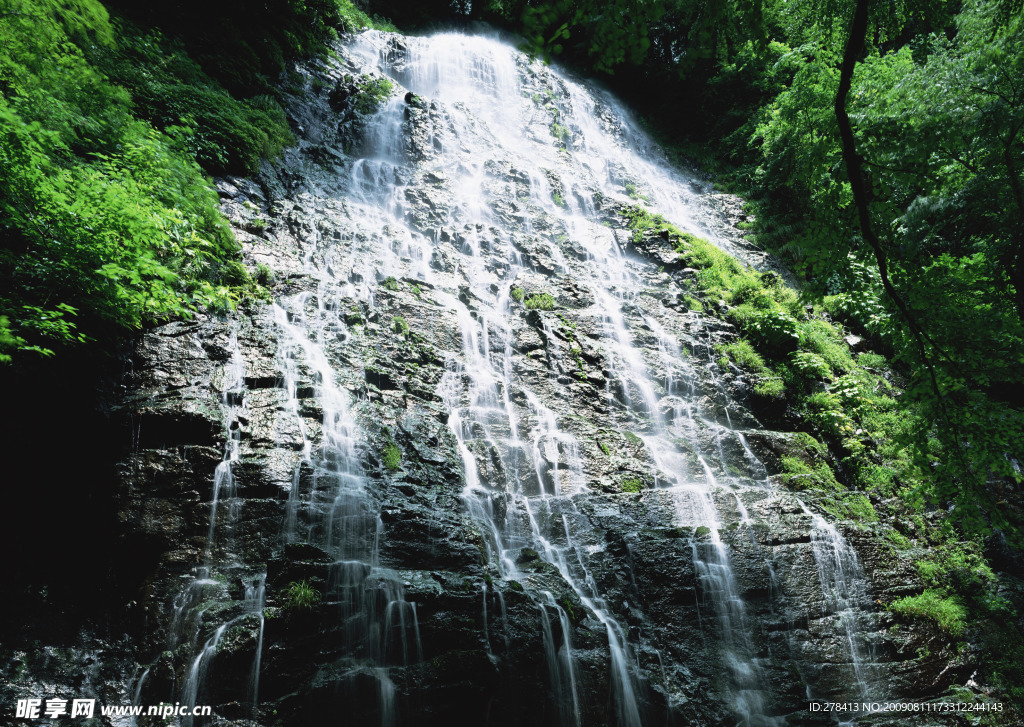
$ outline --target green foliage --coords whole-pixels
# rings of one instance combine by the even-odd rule
[[[155,31],[143,32],[122,21],[111,22],[103,6],[94,1],[7,0],[0,4],[0,87],[0,164],[5,169],[0,185],[0,314],[6,321],[0,341],[0,354],[5,360],[47,354],[91,340],[107,342],[149,323],[187,315],[199,308],[227,309],[244,296],[265,296],[240,262],[238,246],[219,210],[218,197],[192,158],[214,171],[254,171],[260,159],[292,141],[281,109],[270,99],[236,100],[225,92],[176,46]]]
[[[380,285],[384,288],[390,291],[397,291],[401,288],[396,278],[389,276],[382,281]]]
[[[64,42],[62,54],[44,59],[19,57],[24,47],[7,44],[1,61],[6,78],[16,81],[13,93],[0,100],[0,164],[6,171],[0,183],[0,210],[4,223],[0,253],[0,278],[4,283],[0,309],[8,318],[23,351],[45,352],[102,335],[108,330],[133,329],[152,318],[181,315],[200,305],[230,305],[232,292],[218,282],[228,276],[246,277],[244,270],[226,265],[236,252],[232,236],[217,212],[217,198],[190,160],[179,153],[173,140],[111,107],[92,129],[76,124],[71,115],[86,113],[91,103],[81,96],[90,93],[113,99],[124,93],[106,84],[85,61],[76,47]],[[57,22],[50,18],[51,44],[63,42]],[[62,113],[49,113],[49,105],[59,100]],[[52,94],[42,86],[53,84]]]
[[[915,563],[917,570],[926,586],[930,588],[942,589],[956,595],[962,604],[968,605],[977,610],[984,611],[1002,607],[1002,601],[995,596],[994,587],[997,581],[995,573],[981,554],[981,548],[974,542],[947,542],[936,548],[930,549],[926,556]]]
[[[730,344],[719,344],[715,346],[715,350],[726,355],[739,366],[752,372],[757,373],[765,372],[767,367],[764,360],[755,350],[749,341],[741,338]]]
[[[944,596],[940,591],[929,588],[919,595],[901,598],[889,605],[889,610],[901,616],[930,620],[943,631],[952,636],[959,636],[965,631],[967,614],[958,599]]]
[[[689,310],[701,312],[704,311],[704,307],[702,303],[697,299],[691,296],[683,296],[683,300]]]
[[[294,142],[283,110],[274,97],[267,94],[255,96],[245,101],[237,100],[207,74],[184,50],[180,44],[165,39],[157,29],[144,32],[121,20],[117,25],[117,48],[92,48],[89,55],[97,67],[112,81],[130,92],[135,113],[160,129],[169,131],[196,159],[205,170],[213,174],[251,175],[257,172],[262,159],[275,157],[282,148]]]
[[[793,365],[793,369],[802,375],[814,381],[831,379],[831,368],[827,362],[818,354],[804,351],[798,351],[791,354],[791,360]]]
[[[541,310],[548,311],[553,310],[556,306],[556,301],[550,294],[546,293],[532,294],[524,299],[524,306],[529,310]]]
[[[831,492],[841,492],[844,488],[836,479],[831,467],[824,461],[808,461],[804,458],[796,456],[786,456],[782,458],[783,473],[781,477],[784,484],[791,489],[798,490],[821,490]]]
[[[389,471],[396,471],[401,468],[402,450],[393,442],[387,442],[384,446],[381,452],[381,462],[385,469]]]
[[[798,323],[796,319],[781,310],[758,311],[743,320],[744,331],[756,342],[776,356],[796,348],[799,343]]]
[[[270,267],[262,263],[258,263],[256,273],[255,279],[257,283],[263,286],[270,286],[274,281],[274,272]]]
[[[287,611],[307,610],[321,603],[321,594],[305,580],[291,582],[282,590],[283,604],[283,609]]]
[[[623,492],[633,493],[640,492],[643,484],[641,479],[636,477],[631,477],[622,480],[620,483],[620,490]]]
[[[563,144],[569,141],[571,135],[567,127],[562,125],[557,122],[553,122],[550,128],[551,135],[559,142]],[[563,206],[561,203],[559,206]]]
[[[517,302],[522,303],[524,299],[525,295],[525,291],[520,287],[513,287],[510,293],[510,297]]]
[[[392,326],[394,333],[404,336],[408,335],[410,329],[405,319],[401,316],[394,316]]]
[[[110,4],[140,25],[161,28],[167,36],[179,39],[188,55],[196,59],[205,72],[213,77],[233,94],[247,96],[267,92],[271,82],[279,77],[291,60],[326,55],[339,32],[350,32],[373,26],[389,29],[388,22],[372,18],[355,6],[351,0],[305,0],[298,2],[251,3],[244,0],[218,0],[209,3],[193,0],[171,3],[138,3],[127,0],[111,0]]]
[[[848,104],[859,152],[865,159],[873,196],[869,211],[895,290],[921,332],[920,343],[881,287],[875,252],[861,241],[831,106],[839,80],[836,60],[844,35],[826,30],[825,21],[797,13],[783,27],[794,68],[792,79],[764,108],[748,141],[760,159],[746,186],[757,199],[758,236],[803,271],[833,317],[889,346],[912,379],[901,405],[917,409],[912,435],[920,465],[931,467],[924,494],[934,505],[956,504],[954,517],[970,530],[994,525],[1008,531],[1020,511],[1001,508],[990,484],[994,479],[1020,483],[1022,475],[1009,463],[1023,459],[1024,443],[1010,432],[1024,427],[1024,412],[1018,399],[997,393],[1024,387],[1024,255],[1019,254],[1024,218],[1020,160],[1024,150],[1024,45],[1020,42],[1024,21],[995,0],[973,0],[956,7],[921,6],[914,22],[873,20],[880,35],[856,69]],[[835,369],[851,372],[850,362],[830,361]],[[935,457],[936,441],[945,454]]]
[[[770,400],[779,400],[784,398],[786,390],[785,383],[781,377],[767,377],[759,381],[755,386],[755,392],[760,396]]]
[[[360,91],[356,99],[355,110],[362,114],[370,114],[376,111],[381,104],[393,93],[394,85],[390,79],[383,77],[373,77],[363,75],[357,83]]]

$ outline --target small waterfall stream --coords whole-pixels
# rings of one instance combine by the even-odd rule
[[[593,677],[593,643],[586,663],[574,638],[580,624],[601,635],[607,655],[608,725],[651,726],[649,659],[664,679],[663,653],[649,644],[627,583],[613,604],[607,596],[601,519],[619,517],[624,507],[609,491],[639,492],[637,501],[662,516],[657,528],[685,532],[695,574],[701,634],[718,651],[721,675],[714,687],[738,726],[771,727],[788,723],[773,707],[764,661],[733,566],[722,507],[741,532],[752,526],[746,495],[771,493],[772,485],[735,420],[724,386],[717,380],[699,312],[687,314],[694,333],[685,340],[652,294],[661,271],[629,254],[625,235],[602,224],[606,200],[643,204],[682,227],[714,239],[714,229],[699,213],[699,188],[668,165],[613,98],[526,58],[509,45],[487,37],[456,34],[409,38],[369,31],[340,48],[339,72],[385,75],[402,85],[365,124],[365,133],[319,191],[330,200],[318,212],[347,230],[330,238],[318,227],[305,231],[298,266],[316,285],[278,299],[271,308],[282,425],[297,431],[299,464],[291,474],[280,537],[282,547],[313,546],[332,560],[318,615],[330,610],[344,627],[337,692],[354,695],[372,683],[377,694],[376,722],[383,727],[417,722],[402,712],[399,695],[415,692],[407,667],[425,660],[417,602],[407,595],[407,576],[381,564],[381,502],[369,467],[367,404],[358,392],[371,364],[351,352],[365,322],[345,318],[353,304],[371,308],[384,281],[426,288],[439,331],[449,324],[457,334],[436,390],[463,467],[462,506],[482,536],[488,577],[479,583],[482,641],[493,664],[510,651],[506,595],[524,591],[537,613],[536,643],[542,650],[554,726],[583,727],[595,707],[584,702],[582,685]],[[243,619],[257,619],[249,692],[251,709],[258,711],[265,628],[266,572],[246,572],[244,606],[228,619],[207,619],[202,606],[224,586],[215,575],[245,570],[229,556],[232,527],[240,512],[233,471],[242,454],[239,422],[246,418],[245,367],[236,339],[225,373],[223,406],[228,437],[224,459],[215,472],[204,564],[176,602],[170,649],[191,642],[190,666],[176,696],[187,705],[201,704],[205,681],[225,634]],[[856,671],[859,697],[869,694],[871,681],[854,603],[864,599],[863,580],[854,552],[835,528],[801,504],[813,524],[812,541],[821,584]],[[624,472],[602,492],[594,489],[595,456],[613,460],[617,452],[582,440],[572,412],[554,405],[559,389],[593,384],[598,405],[646,470]],[[576,293],[573,305],[545,304],[546,281],[558,277]],[[526,376],[519,360],[526,355],[547,361],[546,376]],[[371,323],[400,332],[405,319]],[[534,330],[528,346],[522,341],[524,315]]]

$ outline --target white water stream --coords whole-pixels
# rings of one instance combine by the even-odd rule
[[[611,722],[620,727],[645,726],[645,685],[637,667],[636,644],[599,589],[590,558],[599,550],[579,530],[590,518],[584,449],[532,384],[517,374],[514,333],[522,305],[510,295],[520,280],[535,281],[536,249],[543,249],[554,274],[565,274],[571,257],[586,274],[574,282],[594,303],[574,315],[589,319],[600,338],[607,402],[623,427],[635,435],[651,461],[649,499],[665,503],[670,526],[689,528],[705,638],[717,639],[726,675],[721,686],[739,726],[768,727],[783,723],[768,710],[768,690],[715,505],[715,490],[732,492],[744,527],[750,521],[739,493],[768,486],[766,472],[732,422],[727,404],[711,417],[695,404],[694,365],[675,336],[645,301],[651,267],[626,255],[622,239],[600,224],[600,199],[613,197],[633,204],[637,198],[681,227],[715,240],[713,226],[703,224],[696,187],[665,161],[614,99],[525,58],[509,45],[487,37],[451,34],[408,39],[367,31],[343,51],[353,71],[390,76],[404,89],[384,102],[336,182],[352,234],[338,243],[312,235],[302,260],[303,269],[318,281],[317,291],[278,300],[273,310],[285,404],[299,423],[306,474],[297,469],[287,504],[282,542],[314,544],[335,558],[325,600],[337,606],[351,643],[365,645],[350,667],[377,683],[381,726],[399,722],[391,668],[423,660],[416,604],[406,600],[399,576],[379,566],[379,506],[368,486],[363,437],[352,395],[341,384],[329,351],[353,335],[340,312],[342,298],[372,302],[379,282],[389,276],[430,285],[433,300],[456,318],[462,350],[448,361],[439,388],[465,469],[464,506],[483,533],[491,566],[500,580],[531,585],[533,558],[555,572],[584,613],[540,587],[528,589],[536,603],[552,698],[562,727],[584,725],[572,624],[583,617],[601,625],[608,643]],[[224,461],[216,470],[205,568],[181,597],[172,640],[192,639],[194,657],[181,693],[182,702],[201,703],[203,677],[230,620],[204,632],[198,604],[210,582],[211,551],[236,514],[232,470],[240,454],[235,422],[243,408],[241,361],[236,342],[224,404],[230,437]],[[837,531],[811,512],[814,550],[830,609],[837,614],[863,691],[867,690],[853,607],[862,593],[851,592],[856,558]],[[506,638],[501,590],[482,586],[482,613],[488,650]],[[409,107],[403,97],[405,88],[435,106],[418,121],[429,146],[414,163],[409,150]],[[433,228],[426,231],[411,180],[418,163],[444,190],[430,207]],[[260,613],[259,645],[254,658],[250,698],[258,703],[264,593],[262,573],[247,586],[247,614]],[[541,323],[547,351],[569,381],[576,373],[573,345],[555,346],[557,319],[548,314]],[[319,432],[306,431],[298,411],[311,399],[323,412]],[[482,453],[497,453],[502,466],[481,472]],[[358,238],[374,241],[373,256],[348,243]],[[442,242],[453,242],[455,251],[438,264]],[[521,252],[528,237],[534,258]]]

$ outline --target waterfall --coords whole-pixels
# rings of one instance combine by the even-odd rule
[[[287,224],[289,282],[264,316],[273,336],[274,412],[268,438],[288,441],[289,452],[274,460],[282,496],[278,552],[304,552],[325,565],[312,615],[338,625],[330,644],[332,695],[364,706],[373,693],[372,722],[383,727],[416,724],[416,695],[429,652],[415,580],[443,579],[441,565],[413,577],[388,550],[385,482],[411,494],[423,483],[403,481],[405,462],[385,461],[394,425],[416,407],[408,399],[429,400],[461,466],[457,516],[478,536],[482,562],[463,589],[472,595],[485,661],[500,671],[515,649],[509,615],[526,601],[550,725],[578,727],[598,721],[620,727],[659,725],[684,698],[665,665],[675,644],[655,643],[631,563],[633,541],[609,537],[610,525],[630,517],[664,540],[682,540],[675,556],[692,566],[692,598],[704,651],[713,655],[702,689],[723,704],[720,718],[745,727],[774,727],[787,723],[768,676],[773,656],[754,624],[735,565],[737,537],[754,542],[752,504],[773,494],[773,484],[741,430],[750,417],[733,404],[714,360],[710,331],[701,313],[675,309],[661,296],[670,278],[629,250],[629,234],[611,220],[623,204],[638,204],[728,248],[702,210],[700,185],[674,169],[612,96],[528,58],[501,40],[453,33],[409,38],[369,30],[338,47],[331,78],[362,74],[393,79],[398,87],[369,118],[353,120],[312,101],[302,113],[304,139],[279,168],[305,217],[275,208]],[[268,603],[287,611],[265,565],[247,566],[232,551],[232,535],[242,507],[234,471],[246,453],[241,431],[247,419],[246,369],[235,332],[222,380],[227,449],[213,476],[210,519],[202,565],[175,600],[169,648],[188,655],[176,696],[189,706],[200,703],[220,650],[235,626],[248,623],[255,643],[245,700],[256,716],[261,708]],[[847,646],[861,697],[871,692],[867,653],[856,614],[866,595],[855,554],[837,530],[804,506],[825,604]],[[381,343],[413,352],[403,366],[418,368],[429,346],[443,358],[429,391],[410,392],[380,383]],[[230,597],[223,581],[226,573],[245,584],[243,597]],[[333,163],[313,165],[319,145],[332,145]],[[211,602],[235,598],[235,610],[211,608]],[[774,599],[781,589],[765,554]],[[400,291],[408,311],[389,307]],[[602,689],[603,704],[585,697]],[[453,533],[427,535],[441,543]]]

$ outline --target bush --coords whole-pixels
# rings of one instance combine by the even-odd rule
[[[188,56],[180,45],[167,40],[156,30],[144,32],[120,20],[116,25],[119,42],[116,48],[90,50],[90,58],[110,79],[131,92],[135,112],[161,130],[169,130],[207,172],[218,175],[227,174],[250,175],[258,172],[261,159],[275,157],[282,148],[294,142],[284,111],[273,96],[263,94],[246,101],[235,98]]]
[[[758,344],[774,355],[784,354],[796,349],[800,341],[797,320],[788,314],[779,310],[757,311],[742,324],[746,333]]]

